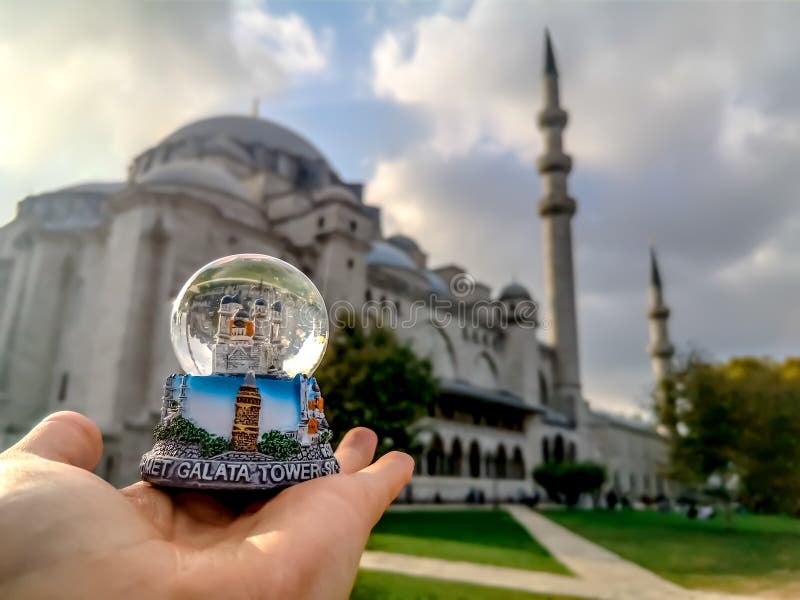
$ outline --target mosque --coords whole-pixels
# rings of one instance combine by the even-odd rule
[[[515,282],[494,293],[457,265],[430,266],[423,247],[406,235],[382,236],[379,209],[364,203],[361,184],[343,181],[323,154],[300,135],[276,123],[253,116],[216,116],[185,125],[133,159],[125,182],[85,183],[23,198],[15,219],[0,229],[0,347],[7,349],[0,357],[0,442],[8,446],[50,410],[71,409],[85,413],[101,426],[106,452],[97,473],[117,485],[137,479],[140,456],[152,446],[151,430],[159,418],[164,377],[179,369],[169,341],[169,307],[182,285],[197,268],[220,256],[245,252],[267,253],[291,262],[310,276],[330,306],[337,302],[390,304],[402,319],[413,304],[456,297],[473,317],[489,301],[507,306],[511,314],[534,297]],[[571,223],[578,204],[567,192],[571,161],[561,141],[568,118],[559,98],[559,76],[550,37],[546,37],[543,77],[543,106],[538,118],[545,149],[537,161],[544,194],[537,203],[543,232],[544,288],[540,312],[551,325],[539,333],[535,320],[511,319],[501,325],[483,317],[438,323],[425,310],[408,326],[397,327],[398,335],[431,360],[441,388],[434,413],[422,420],[424,446],[406,497],[463,501],[470,492],[504,499],[533,493],[532,468],[545,461],[592,460],[606,465],[611,487],[635,497],[669,491],[661,474],[667,457],[663,438],[649,425],[593,411],[582,392]],[[663,301],[661,279],[653,254],[650,287],[650,355],[656,380],[669,371],[673,349],[667,333],[668,310]]]

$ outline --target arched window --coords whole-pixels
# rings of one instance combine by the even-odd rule
[[[629,477],[630,491],[630,493],[635,493],[636,491],[636,477],[634,473],[631,473]]]
[[[554,461],[559,463],[564,461],[565,456],[564,449],[564,442],[562,437],[559,433],[555,438],[554,449]]]
[[[462,447],[459,439],[456,437],[452,445],[450,460],[450,475],[457,476],[462,476],[463,460],[463,456]]]
[[[570,462],[575,462],[577,457],[576,450],[576,446],[574,442],[569,442],[567,449],[567,460]]]
[[[477,442],[473,441],[470,446],[469,456],[469,460],[470,476],[476,478],[480,477],[480,469],[481,465],[480,450]]]
[[[484,476],[488,478],[493,478],[496,476],[494,456],[488,452],[484,458]]]
[[[539,397],[541,405],[549,405],[549,392],[548,388],[547,381],[543,373],[540,370],[538,374],[539,390]]]
[[[440,437],[436,435],[426,457],[427,467],[427,474],[432,476],[441,474],[443,463],[444,454],[443,447],[443,443]]]
[[[550,462],[551,457],[550,454],[549,440],[546,437],[542,439],[542,461],[545,463]]]
[[[501,443],[498,447],[497,453],[495,459],[495,469],[496,477],[502,479],[507,478],[507,455],[504,447]]]
[[[525,469],[524,460],[521,449],[519,447],[515,447],[514,451],[511,465],[512,465],[510,476],[515,479],[525,479]]]
[[[367,302],[371,302],[372,300],[372,294],[371,290],[367,289],[365,293],[365,301]]]

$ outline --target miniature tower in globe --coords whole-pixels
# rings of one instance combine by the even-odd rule
[[[261,401],[261,395],[256,383],[254,374],[251,370],[247,375],[236,396],[235,414],[231,438],[231,449],[240,452],[257,452],[257,447],[259,430]]]

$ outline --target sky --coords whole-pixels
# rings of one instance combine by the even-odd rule
[[[317,145],[344,179],[364,182],[366,201],[381,207],[384,234],[403,233],[418,239],[432,266],[455,262],[497,290],[513,279],[528,285],[535,299],[543,299],[541,238],[536,203],[541,191],[534,160],[542,148],[535,118],[540,107],[543,29],[550,27],[559,66],[562,104],[571,115],[564,142],[575,163],[569,188],[579,207],[573,222],[584,393],[595,407],[635,413],[648,405],[651,382],[647,345],[648,244],[657,246],[671,316],[670,331],[678,350],[699,349],[720,360],[739,355],[796,356],[800,331],[800,79],[798,73],[800,5],[788,3],[544,3],[517,1],[367,2],[107,3],[103,2],[0,2],[0,222],[9,221],[22,197],[85,180],[123,180],[131,158],[185,123],[212,114],[248,114],[257,96],[260,114],[295,129]]]

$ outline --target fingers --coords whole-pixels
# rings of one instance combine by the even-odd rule
[[[394,451],[385,455],[371,465],[352,475],[356,493],[364,499],[366,512],[372,526],[378,521],[383,513],[397,496],[405,485],[410,481],[413,474],[414,462],[410,455],[400,452]]]
[[[335,454],[343,473],[354,473],[369,465],[372,461],[377,445],[378,439],[376,434],[372,430],[362,427],[357,427],[347,432],[347,433],[339,445]]]
[[[63,411],[51,414],[33,428],[25,437],[9,450],[29,453],[47,459],[72,465],[87,470],[93,470],[100,461],[103,448],[102,435],[95,423],[88,418],[76,412]]]

